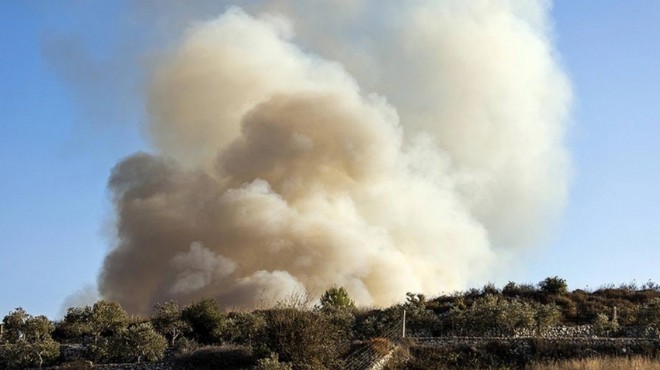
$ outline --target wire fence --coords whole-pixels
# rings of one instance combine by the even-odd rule
[[[365,370],[370,368],[377,361],[390,353],[403,336],[404,318],[403,316],[390,325],[386,330],[382,332],[380,337],[365,341],[361,346],[352,352],[344,361],[344,369],[349,370]]]

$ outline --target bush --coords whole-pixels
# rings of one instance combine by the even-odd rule
[[[356,323],[355,321],[354,337],[357,339],[367,339],[375,337],[388,337],[393,329],[401,326],[403,311],[403,306],[393,306],[388,308],[357,312],[355,316]]]
[[[182,314],[177,303],[174,301],[170,301],[162,304],[158,304],[154,306],[154,314],[151,319],[154,328],[160,333],[168,338],[172,346],[175,342],[183,333],[190,331],[190,325],[182,319]]]
[[[60,341],[77,342],[82,340],[84,335],[89,335],[90,330],[89,327],[89,323],[91,319],[92,309],[89,305],[84,307],[72,307],[67,310],[67,312],[62,321],[58,322],[52,336]]]
[[[407,346],[398,346],[394,351],[390,359],[383,368],[383,370],[391,370],[404,369],[408,368],[407,365],[411,358],[409,350]]]
[[[342,308],[338,308],[334,309],[330,308],[316,311],[316,314],[320,315],[326,321],[336,330],[339,337],[346,338],[352,338],[354,335],[355,320],[354,309]]]
[[[220,342],[226,319],[225,315],[214,300],[210,299],[206,299],[192,304],[183,309],[181,316],[184,321],[189,325],[192,331],[192,335],[196,341],[202,344],[211,344]]]
[[[490,295],[486,295],[485,297],[477,299],[467,308],[463,310],[459,309],[452,310],[449,314],[449,318],[452,322],[452,327],[459,327],[462,335],[464,330],[468,335],[510,335],[514,333],[516,329],[530,329],[534,327],[534,320],[535,310],[530,304],[516,300],[510,300],[500,297]]]
[[[460,345],[441,347],[414,346],[410,348],[410,358],[403,368],[416,370],[437,369],[493,369],[524,368],[528,358],[518,355],[515,344],[493,340],[486,342],[481,346]]]
[[[638,316],[638,323],[642,325],[647,325],[660,330],[660,298],[655,298],[648,303],[642,306],[639,311]]]
[[[49,338],[38,342],[31,342],[19,341],[14,343],[6,344],[4,349],[6,366],[10,369],[28,368],[41,367],[45,364],[51,363],[60,355],[60,347],[59,343]]]
[[[112,358],[120,362],[135,362],[139,363],[143,360],[154,362],[162,359],[168,343],[164,336],[155,331],[153,327],[150,323],[142,323],[128,327],[122,331],[112,340],[111,353]]]
[[[205,370],[226,369],[228,370],[249,368],[255,364],[255,359],[249,347],[229,345],[231,346],[211,346],[201,348],[189,354],[177,357],[173,362],[174,368],[184,370]]]
[[[9,368],[41,367],[45,364],[53,362],[60,355],[60,344],[52,339],[51,334],[54,329],[54,325],[44,316],[33,316],[28,314],[21,307],[17,309],[5,316],[3,320],[3,338],[6,342],[3,350],[4,354],[4,364]]]
[[[540,282],[539,285],[541,292],[547,295],[556,295],[567,294],[568,290],[567,284],[565,279],[562,279],[556,276],[552,277],[549,277]]]
[[[547,300],[549,304],[553,305],[561,311],[560,317],[563,316],[567,322],[571,318],[575,317],[577,314],[577,306],[575,302],[571,298],[567,296],[560,295],[558,296],[554,296]]]
[[[78,307],[69,308],[62,322],[58,324],[58,334],[65,339],[77,340],[90,339],[94,345],[99,345],[99,342],[102,337],[110,337],[127,327],[128,321],[128,315],[118,303],[101,300],[97,302],[92,306]]]
[[[404,305],[404,309],[406,310],[406,336],[433,336],[441,328],[441,323],[437,315],[431,310],[426,308],[428,303],[425,296],[422,294],[417,294],[407,293],[407,301]],[[397,324],[393,327],[396,328]]]
[[[186,355],[191,353],[195,351],[201,347],[195,340],[184,337],[182,337],[177,340],[172,348],[172,352],[175,356]]]
[[[266,334],[258,339],[257,345],[278,354],[280,359],[286,362],[291,362],[294,369],[322,369],[338,367],[340,358],[346,353],[350,345],[350,339],[335,326],[328,317],[320,313],[287,308],[288,309],[275,309],[263,312],[267,325]]]
[[[560,323],[561,319],[561,312],[556,305],[552,304],[544,305],[545,304],[540,304],[535,307],[534,317],[534,321],[536,326],[537,334],[541,334],[549,328],[556,325]]]
[[[343,309],[354,308],[355,305],[353,300],[350,297],[347,291],[342,287],[332,287],[323,294],[320,299],[320,307],[326,309]]]
[[[602,336],[610,336],[614,335],[618,333],[620,329],[619,325],[617,321],[611,321],[606,314],[599,313],[593,323],[593,328],[597,335]]]
[[[226,323],[223,335],[223,339],[227,342],[239,345],[253,346],[256,342],[258,338],[266,334],[266,321],[263,315],[258,312],[235,312],[229,314]]]
[[[111,356],[110,351],[112,345],[111,342],[111,338],[101,337],[96,342],[86,341],[84,343],[84,358],[92,361],[95,363],[107,363],[110,359]]]
[[[253,368],[253,370],[292,370],[291,364],[284,362],[280,362],[276,353],[272,353],[269,357],[258,360],[256,365]]]
[[[499,289],[497,289],[493,283],[487,283],[482,289],[482,294],[485,295],[498,295],[501,293]]]

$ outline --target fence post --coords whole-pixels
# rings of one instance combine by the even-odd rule
[[[406,311],[404,308],[403,313],[403,318],[402,333],[402,337],[405,338],[406,336]]]

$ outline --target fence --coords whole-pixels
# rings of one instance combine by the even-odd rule
[[[380,337],[375,338],[362,342],[357,349],[352,352],[351,355],[344,360],[344,369],[349,370],[362,370],[371,369],[374,364],[379,360],[388,355],[392,352],[405,334],[405,310],[402,317],[393,323],[382,333]]]

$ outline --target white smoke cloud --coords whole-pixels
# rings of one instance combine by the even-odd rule
[[[117,209],[119,244],[108,254],[99,282],[102,296],[119,301],[132,311],[147,311],[153,303],[173,298],[186,302],[207,295],[227,305],[254,305],[265,297],[274,302],[292,293],[320,292],[332,285],[344,285],[359,303],[385,305],[402,299],[409,290],[429,294],[466,287],[469,282],[493,277],[517,251],[531,244],[565,202],[568,160],[562,143],[570,94],[569,84],[558,66],[549,42],[545,3],[510,1],[448,1],[372,2],[364,1],[316,2],[277,1],[250,5],[249,12],[232,7],[218,18],[192,26],[176,49],[164,57],[152,77],[148,93],[149,131],[159,155],[134,154],[116,166],[110,181]]]
[[[190,245],[190,250],[186,252],[176,254],[172,259],[173,268],[178,271],[176,281],[170,290],[174,294],[185,292],[194,292],[207,286],[214,281],[218,279],[222,279],[235,271],[236,267],[235,262],[230,259],[215,254],[200,243],[195,242]]]
[[[91,284],[88,284],[66,297],[60,307],[58,314],[58,318],[63,318],[66,314],[69,308],[74,307],[80,307],[94,304],[99,298],[97,287]]]

